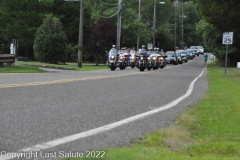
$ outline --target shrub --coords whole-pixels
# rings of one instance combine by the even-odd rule
[[[61,23],[58,18],[53,17],[51,16],[47,16],[44,20],[43,25],[40,26],[37,31],[35,35],[34,44],[34,46],[33,46],[36,57],[40,62],[57,64],[58,62],[64,63],[66,62],[67,38],[66,34],[65,33],[62,28],[63,28]]]

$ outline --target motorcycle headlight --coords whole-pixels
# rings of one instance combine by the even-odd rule
[[[156,60],[156,57],[153,57],[153,60]]]
[[[140,57],[141,60],[143,60],[143,57]]]
[[[163,60],[163,57],[160,57],[160,60]]]
[[[112,56],[110,57],[113,59],[116,57]]]
[[[150,60],[150,57],[146,58],[149,60]]]
[[[135,56],[132,56],[131,59],[135,59]]]
[[[120,59],[123,59],[123,56],[120,56]]]

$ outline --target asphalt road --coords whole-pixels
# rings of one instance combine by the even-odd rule
[[[107,69],[95,71],[63,71],[51,70],[47,73],[35,74],[0,74],[0,149],[2,156],[7,156],[3,153],[16,153],[23,150],[34,150],[46,153],[59,153],[79,152],[84,153],[91,150],[100,150],[102,148],[126,145],[130,145],[130,139],[166,126],[173,122],[174,118],[181,112],[187,109],[189,105],[193,104],[203,97],[208,85],[203,64],[203,56],[200,56],[181,65],[168,65],[163,70],[147,71],[141,72],[137,69],[128,68],[124,70],[116,69],[114,72]],[[150,111],[165,105],[175,100],[186,93],[191,82],[200,75],[203,70],[204,72],[194,85],[193,92],[186,98],[172,108],[132,121],[94,135],[94,129],[110,124]],[[75,135],[83,132],[84,136],[69,142],[67,136]],[[40,155],[31,159],[60,159],[54,156],[52,158],[40,157]],[[58,139],[58,143],[50,141]],[[42,145],[46,142],[52,142],[48,144]]]

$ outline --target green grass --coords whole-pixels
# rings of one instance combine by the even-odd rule
[[[24,66],[19,66],[13,65],[12,68],[8,68],[5,66],[2,68],[0,68],[0,73],[41,73],[46,72],[46,71],[36,68],[38,67]]]
[[[218,68],[212,65],[208,65],[208,74],[207,76],[209,84],[209,88],[206,94],[198,103],[191,106],[189,110],[179,115],[176,119],[174,124],[167,127],[137,138],[131,139],[132,145],[124,147],[102,149],[106,151],[104,160],[131,160],[135,159],[140,160],[189,160],[187,159],[196,160],[240,160],[240,97],[239,99],[240,91],[240,69],[236,68],[228,68],[226,76],[224,73],[224,68]],[[79,160],[83,158],[78,159],[68,158],[67,160]]]
[[[66,68],[67,69],[73,69],[81,71],[88,71],[93,70],[106,69],[109,67],[105,65],[101,65],[103,64],[97,66],[96,64],[84,63],[82,64],[82,68],[78,68],[77,63],[73,63],[59,64],[54,64],[42,63],[35,61],[31,61],[27,62],[23,61],[16,61],[16,65],[26,65],[44,67],[50,67],[62,69]]]

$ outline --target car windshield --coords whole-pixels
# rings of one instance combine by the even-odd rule
[[[168,56],[173,56],[174,55],[174,51],[167,51],[166,54]]]
[[[186,51],[188,52],[186,53],[192,53],[194,51],[191,49]]]
[[[186,54],[186,52],[182,50],[180,50],[175,52],[178,54]]]
[[[198,47],[196,46],[191,46],[190,49],[198,49]]]
[[[203,47],[201,46],[196,47],[199,49],[203,49]]]

